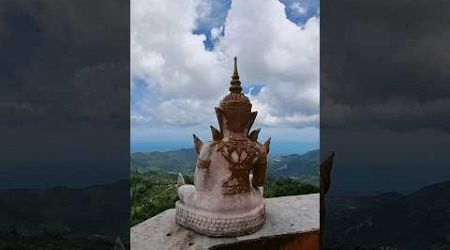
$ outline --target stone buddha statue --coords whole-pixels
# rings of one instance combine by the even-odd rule
[[[241,83],[239,79],[235,56],[234,71],[231,82],[230,91],[220,102],[219,107],[215,108],[219,129],[211,127],[212,141],[202,142],[197,136],[193,134],[195,147],[198,157],[196,164],[194,179],[194,185],[185,184],[183,177],[179,173],[178,182],[178,195],[180,200],[176,202],[176,222],[182,226],[201,234],[212,236],[234,236],[247,234],[257,231],[265,222],[265,205],[263,195],[263,187],[266,178],[267,156],[269,152],[270,138],[262,145],[257,140],[260,129],[250,131],[258,113],[251,111],[252,103],[242,92]]]

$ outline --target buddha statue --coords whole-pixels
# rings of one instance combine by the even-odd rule
[[[263,187],[266,178],[267,158],[269,152],[270,138],[263,145],[257,141],[260,128],[249,132],[257,116],[257,111],[251,112],[252,103],[242,92],[241,83],[239,79],[235,57],[234,70],[228,94],[222,99],[219,105],[215,110],[219,126],[219,130],[211,126],[212,141],[203,142],[194,134],[194,140],[195,150],[198,154],[195,170],[194,185],[185,184],[183,176],[179,173],[177,189],[179,199],[176,203],[176,222],[180,225],[200,234],[212,236],[235,236],[248,234],[257,231],[265,222],[265,204],[263,196]]]

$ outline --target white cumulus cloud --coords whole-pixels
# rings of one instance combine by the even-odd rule
[[[136,100],[138,107],[145,107],[151,110],[131,110],[136,121],[150,121],[173,125],[191,125],[209,123],[214,116],[214,108],[227,90],[232,71],[232,58],[237,55],[242,84],[248,86],[256,84],[264,86],[258,94],[250,96],[256,110],[260,111],[256,122],[264,126],[278,126],[299,128],[319,125],[319,18],[313,16],[304,24],[298,25],[288,20],[285,13],[285,6],[277,0],[257,0],[233,1],[223,26],[214,27],[210,32],[215,45],[213,50],[206,50],[204,44],[207,36],[193,34],[197,21],[210,11],[208,1],[194,0],[172,1],[146,0],[131,0],[131,69],[132,79],[143,79],[159,101],[148,105],[139,105],[140,100]]]

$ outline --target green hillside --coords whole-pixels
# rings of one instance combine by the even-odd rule
[[[327,209],[326,250],[355,249],[367,250],[372,249],[406,249],[417,250],[450,249],[450,180],[428,186],[406,195],[392,192],[376,196],[364,197],[350,197],[346,196],[332,197],[327,197],[326,201]]]
[[[164,152],[153,152],[143,153],[141,152],[131,153],[131,170],[140,172],[157,171],[168,173],[177,174],[179,171],[185,175],[193,175],[195,163],[197,156],[193,149],[180,149],[180,150]],[[318,184],[319,170],[319,150],[314,150],[301,155],[296,154],[274,157],[269,156],[268,167],[268,177],[288,177],[300,180],[300,181],[314,184]]]
[[[131,203],[132,203],[130,224],[132,226],[141,222],[170,208],[174,208],[177,199],[176,186],[177,176],[178,175],[154,171],[142,173],[136,171],[131,173]],[[292,178],[279,177],[275,178],[269,177],[264,188],[264,195],[266,198],[292,195],[315,193],[319,192],[318,185],[315,185],[304,183]],[[192,177],[186,176],[186,181],[189,183]]]
[[[269,158],[269,174],[273,176],[283,176],[287,177],[298,176],[319,176],[319,150],[314,150],[306,153],[302,155],[295,154]]]
[[[131,200],[132,206],[130,224],[134,225],[170,208],[173,208],[177,199],[176,188],[177,175],[180,171],[186,178],[187,182],[193,179],[194,169],[195,163],[197,156],[193,149],[181,149],[176,151],[143,153],[141,152],[131,153]],[[319,192],[319,175],[318,168],[319,150],[314,150],[302,155],[291,155],[275,157],[269,157],[267,182],[264,188],[264,195],[266,198],[290,195],[298,195]]]
[[[129,200],[129,189],[130,185],[128,179],[109,184],[91,186],[83,188],[56,187],[45,189],[8,189],[0,190],[0,249],[112,249],[115,241],[119,237],[127,245],[129,232],[128,228],[129,204],[123,201]]]
[[[131,163],[130,161],[131,170],[138,170],[139,172],[156,171],[161,171],[169,173],[176,173],[181,172],[185,174],[193,173],[194,169],[195,162],[197,158],[197,154],[195,153],[193,148],[189,149],[182,149],[174,151],[160,152],[147,152],[143,153],[141,152],[131,153]]]

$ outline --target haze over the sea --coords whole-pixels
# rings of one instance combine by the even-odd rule
[[[193,148],[193,142],[187,140],[185,141],[171,141],[149,142],[132,142],[130,150],[132,152],[144,152],[163,151],[167,151],[178,150],[184,148]],[[301,143],[303,142],[294,142],[280,141],[272,140],[271,145],[271,150],[270,154],[273,156],[281,155],[296,154],[303,154],[309,151],[314,150],[319,148],[318,141],[317,143],[311,142]]]

